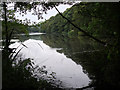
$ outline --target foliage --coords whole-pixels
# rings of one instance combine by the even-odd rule
[[[7,22],[8,27],[10,27],[8,29],[9,35],[12,31],[13,29],[13,34],[17,34],[26,33],[27,35],[27,27],[29,26],[16,22],[18,21],[13,22],[9,22],[11,21]],[[6,22],[2,21],[2,28],[3,38],[5,38],[5,23]]]
[[[44,67],[37,67],[39,66],[33,67],[34,66],[34,62],[33,64],[32,59],[28,58],[29,59],[22,60],[21,56],[17,55],[17,58],[15,54],[15,56],[13,56],[13,58],[16,57],[13,61],[12,58],[10,58],[6,57],[6,53],[3,49],[2,53],[3,67],[2,66],[3,72],[2,71],[3,78],[2,76],[3,80],[3,88],[2,88],[3,90],[6,89],[19,88],[34,89],[36,90],[46,88],[44,89],[51,88],[57,88],[56,86],[52,85],[51,84],[53,83],[46,81],[44,78],[43,80],[41,76],[41,79],[39,75],[38,77],[36,74],[37,73],[41,74],[42,77],[43,74],[47,74],[47,71],[43,69],[45,69],[45,65]]]
[[[44,1],[36,2],[14,2],[14,10],[18,12],[20,11],[20,15],[22,12],[22,14],[26,14],[28,10],[29,11],[33,10],[34,12],[31,14],[39,16],[38,17],[38,19],[43,19],[43,16],[42,16],[44,12],[46,14],[48,10],[52,9],[54,6],[54,5],[57,6],[61,4],[71,4],[75,1],[67,2],[69,1],[63,2],[52,2],[46,1],[46,2],[43,0]],[[42,8],[37,8],[40,7]]]
[[[82,53],[74,53],[74,50],[78,51],[82,51],[84,52],[84,48],[88,49],[86,50],[91,50],[89,46],[90,46],[91,42],[86,41],[85,45],[82,41],[80,42],[78,41],[82,40],[80,36],[83,35],[83,34],[70,24],[58,14],[54,16],[42,23],[40,23],[40,28],[41,32],[49,33],[58,33],[62,35],[60,40],[62,41],[58,42],[59,36],[52,38],[54,36],[46,37],[50,40],[45,40],[45,42],[53,47],[60,47],[64,48],[58,52],[64,52],[65,55],[75,60],[83,65],[84,71],[89,73],[89,77],[93,80],[93,84],[100,88],[105,88],[105,86],[115,87],[119,87],[120,85],[119,78],[120,80],[120,75],[118,71],[120,70],[119,66],[120,60],[119,62],[120,55],[119,57],[120,51],[120,43],[119,22],[119,3],[83,3],[83,2],[79,4],[75,4],[72,8],[66,10],[63,14],[66,17],[77,26],[78,26],[90,34],[96,37],[108,42],[112,44],[112,46],[103,47],[105,48],[99,52],[91,53],[88,52]],[[32,66],[31,60],[27,59],[23,61],[20,60],[20,62],[14,66],[11,66],[14,64],[9,56],[11,54],[10,50],[6,51],[4,48],[3,53],[3,89],[6,88],[19,88],[17,87],[26,88],[38,88],[42,89],[46,87],[53,87],[45,81],[43,80],[37,81],[37,78],[33,77],[31,71],[33,71],[34,70],[29,67],[25,67],[28,65]],[[13,11],[9,10],[7,10],[7,17],[9,18],[7,23],[8,27],[8,32],[5,32],[6,23],[3,19],[2,23],[3,21],[3,35],[10,34],[13,29],[15,33],[19,33],[26,32],[26,29],[32,30],[34,32],[31,27],[27,27],[27,25],[24,25],[20,23],[22,21],[16,20],[14,18],[14,12],[18,10],[19,12],[19,10],[24,13],[28,10],[34,9],[34,14],[38,14],[38,18],[42,18],[42,13],[38,11],[36,11],[37,9],[37,5],[41,4],[43,8],[41,11],[46,13],[46,11],[54,7],[54,5],[58,5],[61,3],[42,3],[34,2],[36,3],[24,2],[17,2]],[[76,47],[76,45],[80,46],[80,45],[84,47],[83,49],[81,46],[80,48]],[[79,36],[79,38],[71,38],[77,36],[75,37]],[[69,47],[71,48],[67,48],[67,45],[71,46]],[[55,43],[54,44],[50,41],[54,41]],[[64,35],[68,36],[66,39]],[[72,42],[70,42],[70,39],[72,39]],[[5,18],[4,15],[3,13],[3,18]],[[3,36],[3,38],[7,38],[5,37]],[[94,47],[91,48],[94,49]],[[20,30],[22,29],[23,31]],[[89,56],[89,61],[88,59]]]
[[[120,53],[116,47],[120,47],[119,46],[113,47],[104,47],[101,45],[91,40],[90,39],[83,36],[71,38],[62,35],[56,34],[48,34],[46,35],[42,35],[41,37],[44,42],[45,43],[51,47],[54,48],[63,48],[60,50],[56,50],[60,53],[64,53],[67,57],[72,59],[74,61],[79,65],[80,64],[83,68],[84,73],[86,73],[92,81],[92,82],[89,84],[94,86],[95,90],[106,90],[110,88],[112,90],[120,88],[120,80],[119,82],[120,76],[120,66],[119,68],[120,63],[119,59],[120,57]]]
[[[56,86],[53,86],[45,80],[39,79],[38,81],[38,78],[34,77],[32,72],[34,72],[35,68],[32,67],[32,64],[30,59],[28,59],[21,61],[21,58],[17,64],[16,61],[16,56],[17,56],[19,52],[12,58],[10,58],[10,56],[13,52],[13,49],[10,49],[9,46],[11,38],[13,38],[14,37],[13,34],[14,32],[14,35],[17,34],[23,33],[23,32],[27,33],[28,26],[29,20],[26,19],[26,23],[23,24],[21,20],[16,20],[15,17],[15,11],[20,11],[25,14],[26,14],[26,10],[36,9],[36,5],[38,5],[42,3],[34,3],[34,1],[31,5],[30,2],[16,2],[14,6],[14,10],[8,10],[6,3],[4,2],[3,6],[4,8],[4,13],[2,15],[2,25],[3,41],[5,38],[5,43],[4,41],[3,45],[8,48],[3,48],[2,54],[3,66],[3,83],[3,87],[2,89],[18,88],[38,89],[53,88]],[[47,4],[42,4],[43,5],[43,10],[46,10],[42,12],[46,12],[49,8],[49,6],[53,7],[49,4],[47,7]],[[47,74],[47,72],[40,68],[38,68],[40,74],[44,74],[43,73]],[[37,13],[38,17],[38,18],[42,17],[38,15],[41,15],[40,12]],[[54,76],[52,73],[51,75],[54,77]],[[56,3],[55,5],[57,5]],[[12,37],[11,36],[12,34]]]
[[[68,36],[71,37],[75,37],[77,35],[74,30],[70,30],[68,33]]]
[[[111,39],[111,38],[115,40],[115,38],[118,38],[119,30],[118,24],[119,22],[119,3],[85,3],[81,2],[80,4],[76,4],[72,7],[66,10],[63,14],[66,18],[67,18],[73,23],[77,26],[86,31],[91,35],[101,39],[103,39],[107,37],[107,39]],[[80,32],[77,29],[70,24],[63,18],[58,14],[56,16],[52,17],[48,20],[47,20],[41,24],[41,32],[52,33],[61,33],[61,34],[70,32],[71,30],[75,30],[76,32]],[[78,34],[79,33],[76,33],[76,37]]]
[[[82,1],[82,3],[74,5],[72,8],[66,10],[63,14],[66,17],[73,23],[89,33],[89,34],[102,40],[110,43],[112,45],[110,46],[105,45],[102,50],[93,52],[89,52],[81,53],[79,52],[85,49],[84,48],[80,49],[77,48],[76,45],[79,45],[74,42],[74,43],[71,47],[71,45],[68,38],[66,41],[66,39],[63,35],[67,35],[70,37],[71,37],[79,36],[79,40],[83,34],[71,25],[64,19],[58,14],[56,16],[52,17],[41,24],[41,30],[42,32],[51,33],[57,33],[62,34],[62,36],[59,38],[63,39],[59,41],[57,39],[60,37],[54,39],[54,38],[51,37],[53,36],[46,38],[50,40],[45,40],[45,42],[49,45],[53,47],[57,47],[61,48],[62,47],[63,49],[57,52],[63,53],[63,51],[65,55],[71,58],[82,65],[84,69],[84,73],[85,71],[93,81],[90,83],[94,85],[95,89],[96,90],[106,89],[110,88],[113,90],[119,88],[120,84],[120,72],[119,74],[120,68],[119,69],[120,60],[119,62],[120,54],[120,39],[119,22],[120,16],[119,18],[120,13],[119,11],[120,7],[119,3],[83,3]],[[74,49],[78,50],[79,53],[74,53]],[[76,31],[77,33],[74,35],[72,30]],[[73,41],[77,40],[80,41],[77,39],[73,40],[70,42],[73,43]],[[55,30],[52,30],[52,28],[55,28]],[[80,47],[82,47],[80,45],[82,44],[79,44]],[[65,45],[69,45],[68,47]],[[67,44],[64,43],[66,42]],[[88,45],[90,48],[89,44]],[[88,46],[87,49],[88,51]],[[47,29],[46,27],[47,25]]]

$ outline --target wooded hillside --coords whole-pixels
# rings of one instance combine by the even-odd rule
[[[75,5],[67,10],[62,14],[67,18],[78,27],[79,27],[85,31],[87,31],[89,34],[94,36],[98,38],[103,38],[110,37],[110,38],[114,37],[114,38],[118,36],[119,32],[119,3],[87,3],[83,3],[82,1],[82,3]],[[42,23],[41,26],[41,32],[50,33],[60,33],[64,35],[75,36],[82,35],[82,33],[68,22],[67,21],[67,20],[62,17],[60,16],[62,15],[57,14],[57,15],[52,17],[48,20]]]

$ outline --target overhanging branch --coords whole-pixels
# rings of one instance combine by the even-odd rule
[[[59,13],[61,12],[57,9],[55,5],[54,6],[55,8],[61,16],[65,19],[72,25],[80,31],[82,32],[87,36],[91,38],[100,43],[104,45],[107,45],[112,46],[106,42],[100,40],[91,35],[87,32],[83,30],[70,21],[69,19],[62,15],[62,13]]]

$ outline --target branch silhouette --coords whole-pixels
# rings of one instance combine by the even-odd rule
[[[111,46],[113,45],[111,45],[106,42],[100,40],[91,35],[87,32],[83,30],[77,26],[73,23],[67,18],[57,9],[55,5],[54,6],[55,8],[61,16],[65,19],[72,25],[80,31],[82,32],[87,36],[100,43],[105,46],[107,45]]]

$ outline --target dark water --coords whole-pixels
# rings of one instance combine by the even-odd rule
[[[32,35],[28,37],[24,36],[21,37],[21,41],[28,47],[28,49],[24,47],[21,51],[22,55],[25,57],[23,58],[33,58],[36,65],[42,66],[46,66],[46,69],[49,73],[54,72],[55,74],[56,79],[61,81],[61,84],[63,88],[82,88],[87,86],[91,86],[88,89],[92,90],[94,88],[90,88],[93,87],[99,89],[104,88],[108,85],[109,86],[114,86],[114,83],[111,81],[117,78],[115,78],[115,75],[111,75],[110,69],[109,69],[105,67],[109,67],[105,57],[104,47],[94,41],[91,40],[86,37],[77,37],[71,38],[60,35],[52,35],[43,34],[39,35]],[[11,44],[10,48],[11,47],[16,47],[20,45],[20,44],[21,43],[18,42]],[[19,47],[23,47],[22,45]],[[111,66],[113,65],[111,64],[110,64]]]

